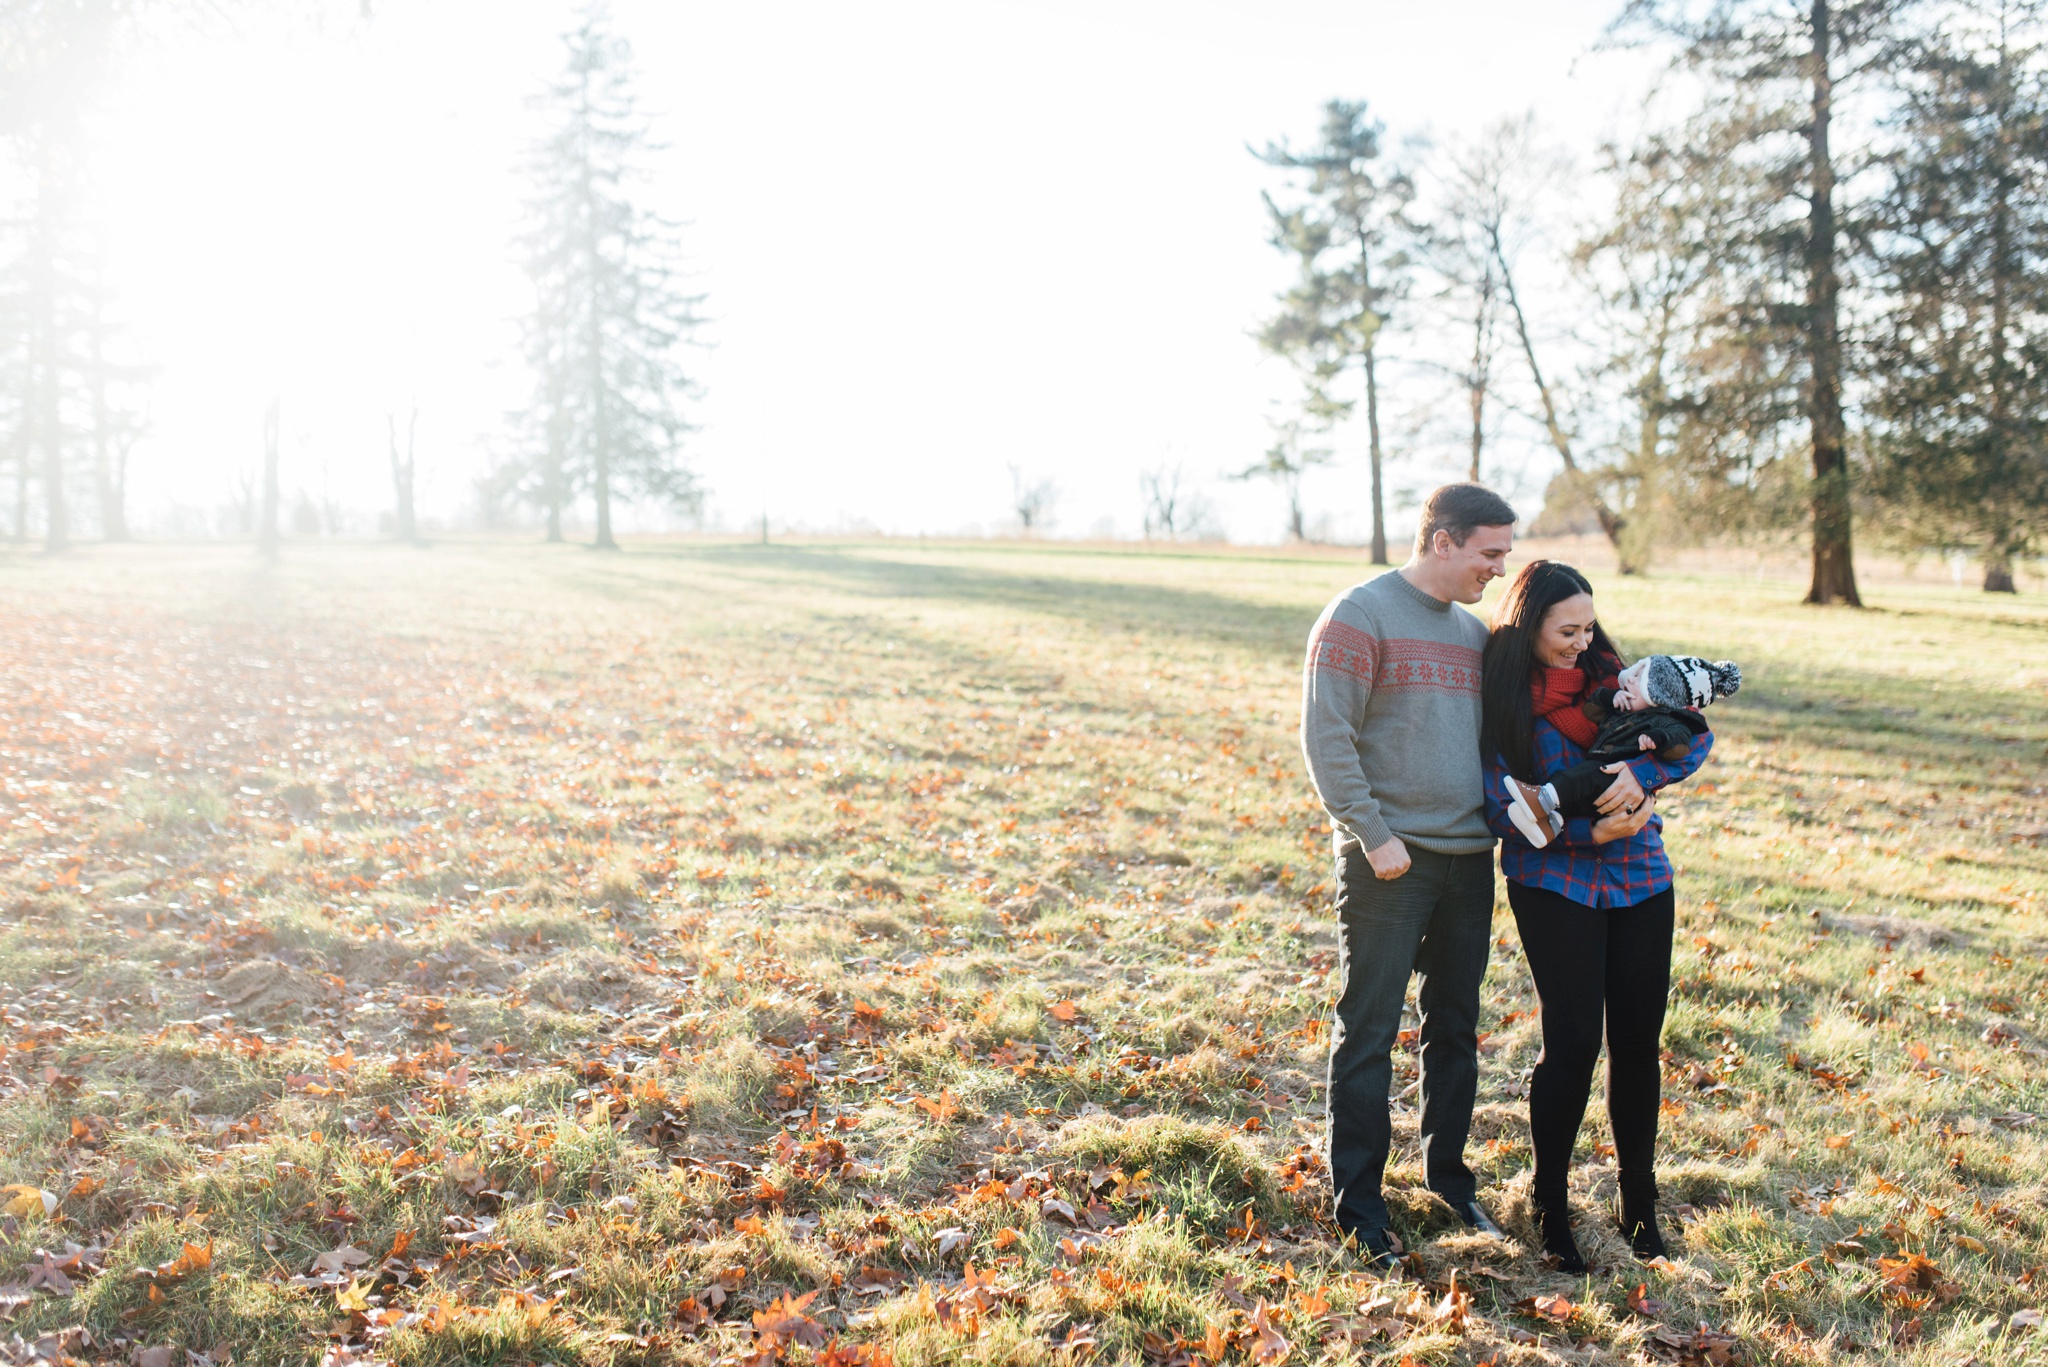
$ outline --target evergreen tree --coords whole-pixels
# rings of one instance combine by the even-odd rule
[[[1746,324],[1724,333],[1723,344],[1761,346],[1778,354],[1748,367],[1751,373],[1776,373],[1798,389],[1811,465],[1808,498],[1813,563],[1807,602],[1860,605],[1852,557],[1852,484],[1844,416],[1843,267],[1838,224],[1838,156],[1832,140],[1839,84],[1852,72],[1880,77],[1890,73],[1900,17],[1913,0],[1630,0],[1614,31],[1674,42],[1684,63],[1712,79],[1721,120],[1738,134],[1733,152],[1765,168],[1759,194],[1726,250],[1751,267],[1752,308],[1737,314]]]
[[[1871,408],[1879,421],[1871,441],[1875,488],[1914,541],[1982,552],[1986,591],[2013,591],[2012,561],[2048,534],[2048,187],[2048,94],[2041,69],[2041,6],[2038,0],[1980,0],[1960,7],[1919,49],[1908,73],[1878,244],[1890,306],[1877,340]]]
[[[90,147],[86,129],[89,104],[101,83],[116,33],[136,6],[126,0],[54,0],[10,12],[0,32],[0,157],[8,163],[16,193],[0,226],[0,404],[0,452],[13,468],[13,536],[25,540],[31,523],[30,488],[38,491],[45,548],[58,551],[69,545],[79,523],[72,486],[86,479],[96,495],[99,530],[107,539],[126,539],[125,481],[128,455],[144,428],[135,392],[148,377],[148,369],[122,360],[114,302],[83,207]]]
[[[596,546],[615,549],[612,521],[614,497],[642,497],[694,508],[702,497],[696,477],[680,460],[680,442],[689,428],[680,406],[696,389],[676,357],[701,321],[695,310],[702,297],[683,292],[676,226],[634,200],[648,157],[657,149],[632,93],[631,44],[607,31],[605,11],[594,6],[565,38],[567,68],[541,101],[554,125],[529,162],[534,187],[522,257],[535,297],[525,328],[527,356],[537,387],[528,418],[539,448],[532,460],[528,494],[546,510],[550,539],[559,539],[562,509],[573,494],[587,489],[594,502]]]
[[[1300,272],[1296,283],[1281,296],[1280,309],[1259,332],[1262,345],[1296,365],[1307,388],[1306,412],[1315,423],[1326,426],[1354,411],[1358,400],[1337,393],[1339,378],[1355,364],[1362,372],[1371,469],[1372,563],[1388,564],[1376,347],[1390,309],[1405,287],[1409,260],[1400,243],[1412,231],[1403,213],[1415,195],[1412,179],[1403,169],[1383,163],[1382,126],[1368,117],[1366,103],[1334,99],[1326,104],[1320,142],[1299,153],[1282,141],[1254,154],[1268,166],[1304,174],[1300,202],[1287,208],[1266,195],[1273,246],[1296,257]],[[1300,536],[1298,509],[1293,532]]]

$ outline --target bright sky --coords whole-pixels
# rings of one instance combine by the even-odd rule
[[[1140,470],[1171,461],[1206,480],[1255,460],[1296,382],[1248,336],[1292,268],[1267,245],[1259,189],[1276,184],[1245,145],[1312,138],[1327,97],[1367,98],[1396,134],[1458,135],[1533,107],[1556,140],[1587,155],[1602,131],[1626,120],[1653,57],[1590,54],[1616,0],[1482,0],[1222,3],[1217,0],[800,0],[768,5],[614,0],[615,28],[636,43],[643,99],[665,144],[649,194],[679,219],[710,317],[689,458],[708,484],[714,521],[915,532],[998,530],[1008,518],[1011,465],[1057,482],[1060,534],[1137,533]],[[461,512],[473,477],[512,441],[505,414],[525,397],[512,326],[523,292],[509,253],[522,191],[516,167],[536,128],[525,100],[553,74],[574,6],[540,0],[379,0],[374,20],[315,27],[272,19],[166,35],[124,67],[95,167],[138,346],[161,362],[150,437],[134,456],[134,507],[146,525],[177,507],[210,513],[259,459],[264,405],[282,395],[287,483],[371,513],[388,499],[385,416],[418,405],[424,504],[443,516]],[[1335,535],[1360,537],[1366,524],[1363,435],[1345,432],[1342,464],[1311,479],[1312,503]],[[1273,540],[1282,528],[1279,497],[1264,486],[1211,482],[1207,492],[1237,539]],[[1530,428],[1505,437],[1503,483],[1535,495],[1549,471]],[[1395,431],[1395,488],[1426,487],[1459,467]],[[1414,374],[1393,377],[1389,406],[1407,423],[1438,398]]]

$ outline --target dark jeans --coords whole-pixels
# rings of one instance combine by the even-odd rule
[[[1339,970],[1341,983],[1328,1075],[1329,1162],[1338,1219],[1348,1228],[1380,1228],[1389,1222],[1381,1186],[1391,1140],[1389,1105],[1392,1059],[1410,973],[1420,973],[1421,1129],[1427,1185],[1454,1203],[1474,1198],[1477,1182],[1462,1158],[1476,1093],[1479,992],[1490,950],[1493,873],[1491,852],[1447,856],[1410,845],[1412,868],[1396,881],[1380,882],[1362,852],[1348,852],[1338,860]]]
[[[1604,1032],[1608,1054],[1607,1104],[1623,1188],[1647,1191],[1654,1183],[1654,1155],[1661,1095],[1660,1040],[1668,994],[1675,913],[1675,894],[1669,888],[1631,906],[1599,910],[1550,891],[1508,881],[1508,893],[1539,1002],[1543,1046],[1530,1086],[1530,1125],[1535,1162],[1534,1195],[1540,1204],[1563,1204],[1572,1153],[1585,1111]]]

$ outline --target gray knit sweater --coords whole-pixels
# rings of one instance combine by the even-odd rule
[[[1482,814],[1480,663],[1487,632],[1475,615],[1428,595],[1394,570],[1348,590],[1327,606],[1310,635],[1305,663],[1301,741],[1316,791],[1332,820],[1337,851],[1376,847],[1395,834],[1411,845],[1444,854],[1488,851],[1494,842]]]

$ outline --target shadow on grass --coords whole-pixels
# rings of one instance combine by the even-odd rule
[[[648,554],[702,563],[742,576],[766,571],[780,576],[828,581],[845,590],[890,599],[932,599],[1064,617],[1101,631],[1201,638],[1214,644],[1268,656],[1298,657],[1317,610],[1295,610],[1205,591],[1059,575],[1012,573],[956,565],[921,563],[823,548],[771,546],[667,547]]]
[[[641,554],[698,563],[739,578],[809,581],[889,600],[929,599],[1061,617],[1100,632],[1190,638],[1275,661],[1298,659],[1315,614],[1205,590],[926,562],[827,547],[720,545],[667,547]],[[1764,742],[1796,738],[1819,747],[1866,752],[1879,759],[1971,761],[2037,755],[2048,734],[2048,720],[2024,690],[1986,687],[1951,677],[1939,695],[1930,695],[1922,681],[1892,671],[1824,666],[1800,655],[1760,655],[1752,649],[1742,652],[1751,674],[1745,689],[1714,721]],[[1714,654],[1713,642],[1644,640],[1643,650],[1688,648]]]

